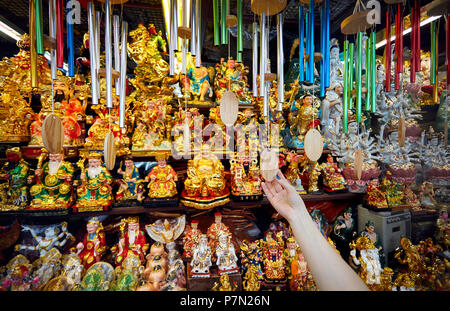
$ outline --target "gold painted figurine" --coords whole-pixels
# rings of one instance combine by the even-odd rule
[[[163,153],[159,153],[154,157],[158,163],[150,172],[145,179],[146,182],[149,182],[148,187],[149,191],[147,196],[152,199],[165,198],[173,198],[177,193],[177,187],[176,183],[178,180],[177,174],[173,168],[166,162],[167,158],[167,154]]]

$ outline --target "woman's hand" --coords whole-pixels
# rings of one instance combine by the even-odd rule
[[[305,207],[304,203],[300,196],[295,189],[279,170],[277,173],[277,178],[270,182],[263,182],[262,187],[268,199],[272,205],[277,211],[280,214],[290,222],[293,218],[301,209]]]

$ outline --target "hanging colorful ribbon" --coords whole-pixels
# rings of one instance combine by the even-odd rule
[[[386,45],[385,72],[385,86],[386,92],[390,92],[391,90],[391,24],[389,7],[386,12],[386,41],[387,41]]]
[[[305,47],[304,42],[305,31],[304,10],[303,6],[299,4],[299,81],[300,83],[304,81],[305,80],[304,71],[304,51]]]
[[[344,82],[343,103],[343,129],[344,133],[348,133],[348,97],[349,91],[348,70],[350,66],[349,61],[349,53],[348,48],[349,44],[348,40],[345,40],[344,43]]]
[[[357,37],[357,50],[356,71],[356,108],[357,122],[360,123],[361,121],[362,96],[362,32],[358,32]]]
[[[449,89],[450,85],[450,20],[447,16],[446,25],[446,50],[447,76],[446,83],[447,81],[447,90]]]
[[[439,62],[438,60],[439,50],[438,45],[439,47],[439,41],[438,43],[439,37],[439,21],[437,20],[436,22],[434,34],[435,47],[434,48],[434,74],[433,95],[433,102],[436,104],[440,103],[439,102],[439,96],[438,91],[439,87],[438,66]]]
[[[119,128],[125,128],[125,116],[126,104],[125,106],[126,100],[126,88],[127,56],[127,42],[128,24],[126,21],[122,21],[121,45],[120,60],[120,87],[119,110]]]
[[[95,25],[95,5],[91,0],[88,4],[88,18],[89,40],[89,47],[91,82],[92,105],[95,106],[98,104],[98,95],[99,89],[98,91],[97,74],[96,56]]]
[[[310,40],[310,24],[309,11],[306,11],[305,16],[305,21],[306,25],[305,30],[306,28],[305,42],[306,40],[305,45],[306,49],[305,50],[305,55],[308,55],[310,50],[310,47],[309,47],[311,43]],[[310,80],[309,75],[310,77],[309,68],[309,63],[306,62],[306,59],[305,61],[305,81],[309,81]]]
[[[403,60],[403,36],[404,26],[403,3],[399,3],[398,5],[399,11],[399,50],[398,59],[397,59],[399,63],[399,73],[403,73],[403,65],[404,67]]]
[[[52,41],[55,42],[56,38],[56,22],[55,9],[56,3],[55,5],[55,0],[49,0],[49,36]],[[56,50],[54,46],[55,45],[51,45],[50,49],[50,59],[51,75],[51,79],[54,80],[57,78],[56,54]]]
[[[56,0],[56,45],[57,63],[57,67],[62,68],[63,68],[64,60],[64,54],[63,27],[63,0]]]
[[[43,19],[42,4],[42,0],[35,0],[35,9],[36,29],[36,49],[38,54],[42,55],[44,54],[43,35]]]
[[[395,83],[394,81],[395,86],[395,90],[399,90],[399,66],[400,68],[399,59],[399,48],[400,44],[399,27],[399,11],[395,16],[395,65],[394,75]]]
[[[75,74],[75,69],[74,71],[75,65],[74,53],[73,26],[73,16],[72,7],[67,7],[66,11],[67,33],[67,51],[68,55],[67,59],[68,63],[68,76],[73,77]],[[66,2],[66,3],[70,3],[72,1],[68,0]]]

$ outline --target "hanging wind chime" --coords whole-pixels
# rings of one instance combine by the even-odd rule
[[[363,44],[362,40],[363,34],[367,29],[371,27],[367,20],[367,16],[369,12],[361,1],[358,0],[356,4],[352,15],[346,18],[341,24],[341,31],[345,36],[352,35],[356,35],[356,97],[355,102],[356,116],[359,132],[359,125],[362,119],[362,95],[363,91],[362,84],[362,54]],[[352,96],[353,82],[353,47],[349,48],[349,43],[347,39],[344,42],[344,72],[343,125],[344,133],[348,133],[348,113],[350,106]],[[362,172],[363,152],[358,147],[353,154],[354,158],[355,177],[360,180]],[[375,79],[367,67],[371,67],[375,70],[374,60],[375,54],[375,44],[367,44],[368,49],[365,51],[373,54],[366,66],[366,84],[368,78],[375,83]],[[373,35],[366,42],[375,42]],[[366,108],[370,107],[368,101],[366,96]],[[370,86],[367,90],[368,94],[370,93]]]

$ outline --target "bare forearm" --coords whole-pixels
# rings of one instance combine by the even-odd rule
[[[334,291],[364,291],[369,289],[361,279],[342,258],[321,234],[311,218],[305,207],[299,209],[293,218],[289,221],[294,235],[304,255],[319,290]]]

